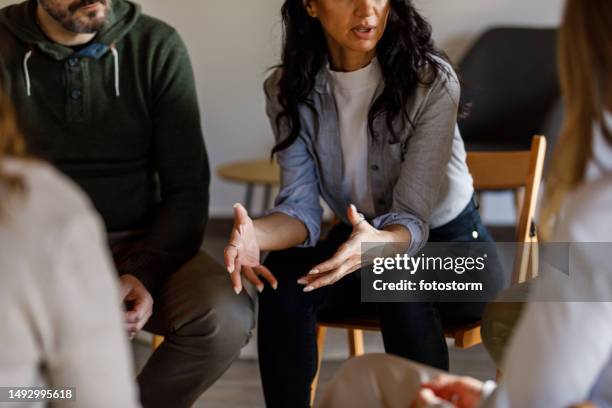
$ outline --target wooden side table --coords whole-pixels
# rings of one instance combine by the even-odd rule
[[[253,195],[255,186],[260,185],[264,186],[264,194],[262,204],[264,211],[271,207],[272,195],[272,187],[280,185],[280,169],[277,163],[274,161],[264,159],[260,160],[240,161],[222,165],[217,168],[217,174],[224,180],[237,183],[246,184],[245,207],[250,214],[252,209],[253,201]]]

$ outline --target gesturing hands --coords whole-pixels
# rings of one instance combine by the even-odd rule
[[[347,241],[339,247],[335,254],[327,261],[313,267],[311,271],[305,276],[298,280],[299,284],[305,285],[304,292],[309,292],[327,285],[332,285],[347,275],[361,268],[362,267],[361,244],[367,242],[381,242],[380,232],[366,221],[363,215],[359,214],[355,206],[351,204],[347,211],[348,219],[353,227],[352,233]]]
[[[126,327],[130,340],[134,338],[137,333],[143,328],[152,314],[153,306],[153,299],[148,291],[140,281],[134,275],[123,275],[119,278],[120,284],[120,290],[121,298],[127,308],[124,316]]]
[[[234,223],[229,242],[224,251],[225,263],[228,271],[231,275],[234,290],[238,295],[242,290],[241,273],[256,287],[259,292],[263,291],[264,285],[258,276],[263,277],[271,285],[273,289],[277,289],[277,280],[269,270],[264,266],[260,264],[260,248],[257,241],[255,227],[253,221],[249,216],[245,208],[237,203],[234,207]]]

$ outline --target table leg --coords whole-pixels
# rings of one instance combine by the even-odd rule
[[[250,216],[251,213],[252,205],[254,188],[254,184],[252,183],[247,183],[246,193],[245,198],[245,207]]]
[[[269,209],[272,205],[271,201],[272,197],[272,185],[268,184],[267,183],[264,187],[263,206],[263,212],[264,212]]]

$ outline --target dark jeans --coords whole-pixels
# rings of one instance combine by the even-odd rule
[[[361,303],[359,272],[352,273],[334,285],[306,293],[297,281],[315,265],[330,258],[351,233],[351,228],[344,224],[335,228],[313,248],[295,248],[271,253],[265,263],[279,281],[278,290],[274,291],[268,288],[259,295],[258,342],[260,368],[267,407],[297,408],[309,406],[310,386],[317,370],[317,353],[315,337],[317,314],[328,311],[336,315],[354,315],[356,311],[379,319],[386,352],[448,371],[449,359],[443,327],[472,323],[481,319],[485,303]],[[461,241],[493,241],[479,216],[477,203],[473,200],[455,220],[443,226],[430,231],[430,241],[438,242]],[[473,233],[476,229],[479,238],[473,239]]]

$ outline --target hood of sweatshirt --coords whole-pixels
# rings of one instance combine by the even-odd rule
[[[13,5],[0,10],[0,24],[2,25],[33,50],[39,50],[45,54],[60,61],[69,57],[74,53],[74,49],[53,42],[45,35],[36,22],[36,16],[37,0],[29,0],[22,3]],[[141,6],[126,0],[113,0],[108,22],[87,48],[89,57],[98,58],[105,54],[132,29],[141,14]]]

